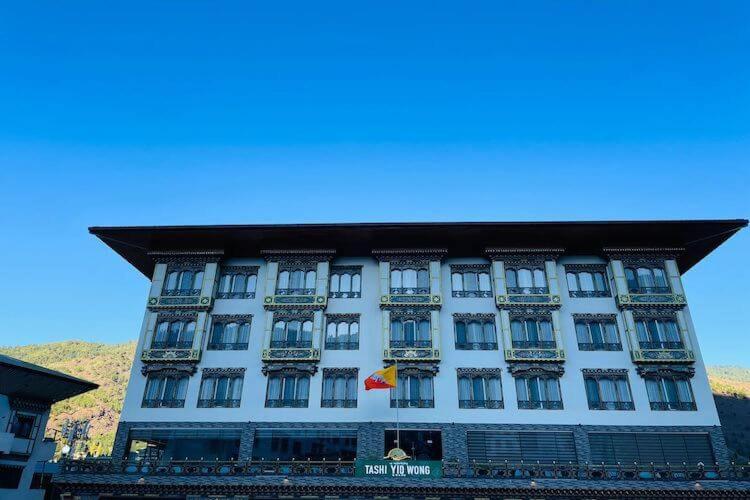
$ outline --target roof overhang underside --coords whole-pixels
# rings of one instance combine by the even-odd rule
[[[98,388],[97,384],[73,377],[62,373],[5,356],[0,356],[0,393],[10,397],[39,401],[51,404],[86,392]]]

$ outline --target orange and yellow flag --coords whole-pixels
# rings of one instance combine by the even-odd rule
[[[396,366],[392,365],[384,369],[376,371],[373,374],[366,378],[364,382],[366,390],[375,389],[386,389],[395,388],[397,384],[396,380],[397,378]]]

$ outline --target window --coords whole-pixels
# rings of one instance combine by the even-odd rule
[[[332,314],[327,316],[327,320],[325,346],[326,350],[357,350],[359,347],[359,315],[336,315]]]
[[[392,317],[390,331],[390,348],[428,348],[432,346],[431,335],[430,320],[426,317]]]
[[[715,460],[708,435],[704,433],[667,433],[645,432],[607,433],[592,432],[588,434],[592,463],[619,464],[631,464],[636,462],[640,464],[648,464],[653,463],[659,465],[671,464],[680,465],[684,463],[694,466],[701,462],[707,465],[715,464]]]
[[[541,317],[523,317],[517,316],[511,318],[511,333],[512,347],[515,349],[556,349],[556,344],[553,332],[551,318]]]
[[[356,408],[357,404],[357,369],[324,369],[321,407],[328,408]]]
[[[622,347],[617,328],[614,316],[602,315],[574,315],[577,340],[579,350],[584,351],[621,351]]]
[[[548,294],[549,290],[544,269],[540,265],[539,267],[527,268],[523,267],[517,268],[507,268],[505,272],[506,278],[506,286],[508,294]]]
[[[231,373],[225,374],[214,373],[204,370],[204,375],[201,384],[198,405],[199,408],[213,408],[217,407],[230,408],[237,408],[240,406],[244,373],[244,370],[231,370]]]
[[[625,270],[629,292],[635,294],[652,294],[669,293],[670,289],[667,280],[665,271],[659,267],[651,266],[653,267],[626,267]]]
[[[443,459],[442,448],[442,435],[440,430],[408,430],[402,429],[398,432],[394,429],[386,429],[384,435],[385,440],[384,447],[384,456],[395,447],[402,448],[413,460],[430,460],[439,461]],[[397,434],[400,439],[400,444],[397,440]]]
[[[159,462],[172,459],[181,460],[231,461],[238,459],[242,428],[209,429],[202,426],[196,428],[174,429],[132,429],[128,436],[125,458],[131,461],[147,461]]]
[[[306,374],[289,373],[285,374],[274,374],[269,376],[267,390],[266,407],[271,408],[304,408],[308,407],[310,377]]]
[[[420,373],[406,374],[402,371],[397,380],[397,389],[390,389],[391,397],[391,407],[408,408],[434,408],[433,383],[433,375],[430,373]]]
[[[519,377],[515,379],[518,404],[518,409],[539,409],[562,410],[563,406],[558,378],[534,376],[527,377]]]
[[[647,378],[645,381],[647,392],[652,410],[665,411],[669,410],[684,411],[693,411],[697,409],[695,404],[691,387],[689,380],[685,378],[681,378],[665,376]]]
[[[312,269],[294,269],[280,271],[278,277],[276,295],[314,295],[316,286],[316,271]]]
[[[565,266],[567,282],[570,297],[609,297],[610,293],[607,282],[606,265],[571,265]]]
[[[0,489],[7,489],[14,490],[18,489],[24,470],[24,466],[20,465],[12,465],[0,464]],[[11,494],[8,492],[8,498],[11,498]]]
[[[419,268],[392,268],[390,276],[390,294],[430,294],[429,272],[427,267]]]
[[[147,408],[182,408],[184,405],[188,382],[188,377],[181,375],[167,375],[157,374],[148,376],[142,407]]]
[[[482,371],[467,369],[458,369],[459,408],[471,409],[476,408],[498,409],[503,407],[502,389],[500,373],[499,370],[488,370]]]
[[[489,266],[481,265],[456,265],[451,267],[451,271],[452,297],[474,298],[479,297],[493,297],[489,270]]]
[[[467,448],[469,461],[482,463],[493,462],[502,463],[506,461],[513,465],[519,464],[523,461],[531,463],[563,463],[577,462],[576,448],[573,433],[569,432],[517,432],[495,431],[467,431]]]
[[[36,416],[28,414],[19,413],[15,412],[12,417],[8,431],[12,434],[14,434],[16,438],[29,439],[35,438],[34,434],[36,420]]]
[[[258,267],[254,266],[226,266],[222,268],[222,273],[219,282],[217,298],[224,299],[247,299],[254,298],[256,293]]]
[[[196,325],[195,319],[159,319],[156,330],[151,346],[152,349],[192,349]]]
[[[357,298],[361,297],[361,266],[348,267],[340,266],[332,266],[331,271],[329,293],[329,297],[334,298]]]
[[[455,344],[455,348],[459,350],[493,350],[498,348],[496,335],[494,314],[488,315],[454,315]]]
[[[187,269],[169,269],[163,286],[162,295],[169,296],[194,296],[200,294],[203,280],[204,273],[201,266]]]
[[[217,316],[212,317],[213,322],[211,335],[207,346],[209,350],[247,350],[249,345],[250,330],[251,324],[251,316]]]
[[[684,349],[677,322],[673,319],[662,317],[649,318],[643,317],[636,317],[636,331],[640,348],[645,350],[650,349]]]
[[[589,408],[593,410],[635,410],[631,395],[626,373],[609,373],[606,371],[601,372],[584,370],[584,379]]]
[[[283,319],[275,322],[270,343],[270,348],[308,348],[312,347],[312,340],[313,324],[312,319],[303,320],[303,319]]]
[[[357,431],[352,429],[308,429],[295,428],[291,429],[256,429],[254,438],[252,454],[252,461],[308,461],[352,461],[356,458],[357,446]]]

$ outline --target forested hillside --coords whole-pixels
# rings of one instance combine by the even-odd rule
[[[110,451],[120,412],[134,354],[135,342],[120,344],[103,344],[74,341],[32,345],[10,348],[0,348],[1,353],[99,383],[99,389],[57,404],[53,408],[49,428],[59,428],[65,418],[80,419],[91,419],[91,453],[106,453]],[[750,369],[731,366],[709,367],[709,376],[728,445],[734,452],[743,457],[750,455]]]

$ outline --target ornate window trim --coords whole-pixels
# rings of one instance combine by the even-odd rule
[[[379,261],[387,261],[393,264],[400,263],[408,265],[418,262],[429,262],[434,260],[441,261],[447,254],[449,250],[442,248],[399,248],[395,249],[376,249],[372,250],[372,255]]]
[[[214,323],[248,322],[252,323],[253,314],[211,314],[212,325]]]
[[[603,369],[599,368],[595,369],[581,368],[584,377],[604,378],[619,377],[623,377],[627,378],[629,370],[627,369]]]
[[[491,247],[485,249],[485,252],[491,260],[502,261],[506,268],[510,268],[526,266],[543,266],[546,261],[551,260],[556,261],[562,253],[566,250],[562,248],[513,248]]]
[[[645,247],[627,248],[604,247],[603,251],[610,259],[622,261],[624,265],[651,265],[655,264],[660,267],[664,267],[664,261],[678,258],[685,250],[685,248],[677,247],[643,248]]]
[[[240,274],[257,275],[260,267],[257,265],[222,265],[220,268],[219,275],[226,274]]]
[[[554,378],[560,378],[564,373],[564,368],[563,364],[553,363],[513,363],[508,366],[509,373],[515,378],[523,378],[539,376],[539,377]]]
[[[552,322],[552,317],[551,310],[540,308],[508,308],[509,321],[530,319],[535,320],[547,320]]]
[[[617,314],[611,313],[573,313],[572,316],[575,322],[579,321],[586,322],[609,321],[616,323],[617,321]]]
[[[191,376],[198,370],[194,363],[149,363],[143,365],[141,368],[141,373],[145,376],[156,374],[168,376],[168,375]]]
[[[306,321],[314,321],[314,311],[310,310],[300,309],[289,309],[287,310],[279,310],[273,311],[272,321],[274,323],[278,321],[291,321],[295,320]]]
[[[478,273],[483,272],[490,273],[491,269],[491,265],[488,263],[481,263],[477,264],[450,264],[450,273],[476,272]]]
[[[431,311],[415,308],[395,308],[390,310],[390,319],[400,319],[407,320],[405,319],[424,320],[431,320]]]
[[[267,261],[277,261],[281,264],[299,265],[322,262],[330,261],[336,254],[336,249],[272,249],[270,250],[261,250],[260,253]]]
[[[502,372],[502,368],[456,368],[457,374],[458,377],[467,376],[472,377],[476,376],[485,377],[494,377],[501,378]]]
[[[347,323],[355,322],[359,322],[361,317],[361,313],[325,313],[326,324],[330,323],[349,322]]]
[[[17,397],[8,397],[9,407],[13,410],[18,410],[22,411],[40,413],[48,411],[51,407],[51,403],[46,401]]]
[[[202,379],[209,378],[227,376],[244,376],[246,368],[202,368]]]
[[[495,321],[497,316],[493,313],[453,313],[452,318],[453,316],[454,321],[470,321],[474,320],[482,322],[491,321]]]
[[[199,312],[197,311],[164,311],[157,313],[156,319],[155,326],[164,321],[196,321],[197,323]]]
[[[695,375],[695,370],[693,366],[671,365],[643,365],[636,368],[637,373],[644,379],[655,378],[691,379]]]
[[[207,263],[211,263],[220,261],[224,254],[223,250],[184,250],[182,251],[151,251],[146,254],[157,263],[163,263],[181,266],[201,265],[201,269]]]
[[[344,375],[357,377],[359,372],[359,368],[351,367],[331,367],[329,368],[322,368],[322,374],[323,378]]]
[[[312,377],[317,373],[318,368],[317,364],[297,363],[266,363],[262,368],[262,373],[267,376],[280,374],[283,375],[306,375]]]
[[[677,322],[677,315],[675,310],[667,309],[636,309],[632,311],[634,320],[662,319],[667,320],[665,319],[671,320]]]
[[[439,365],[430,363],[408,363],[402,362],[398,369],[398,375],[413,376],[429,375],[434,377],[439,373]],[[385,367],[391,366],[393,363],[388,363]]]
[[[573,273],[586,272],[600,272],[606,275],[607,269],[607,264],[603,263],[580,263],[576,264],[564,264],[564,271]]]
[[[280,273],[284,271],[290,272],[291,271],[300,270],[306,272],[313,271],[317,271],[317,261],[310,261],[310,262],[299,260],[286,260],[278,262],[278,272]]]

